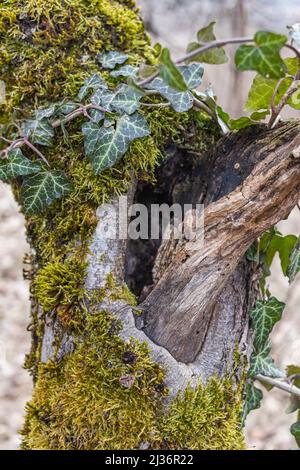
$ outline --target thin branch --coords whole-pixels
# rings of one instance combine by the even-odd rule
[[[277,94],[282,83],[285,79],[285,77],[284,77],[280,79],[276,85],[276,86],[273,93],[271,103],[271,107],[272,113],[274,113],[276,112],[275,101]]]
[[[216,117],[212,110],[203,102],[197,98],[195,96],[194,98],[194,105],[195,107],[204,111],[208,114],[215,120],[216,120]]]
[[[221,40],[217,40],[213,41],[201,46],[193,51],[186,54],[175,61],[175,64],[179,65],[189,60],[206,51],[214,48],[218,48],[224,46],[228,44],[239,44],[253,42],[253,38],[249,37],[247,38],[233,38]],[[150,82],[159,75],[159,70],[152,75],[141,81],[136,84],[142,87]]]
[[[254,378],[256,379],[263,383],[266,383],[272,386],[282,390],[295,396],[300,397],[300,388],[286,382],[281,381],[278,379],[276,379],[264,376],[260,374],[259,374]]]
[[[172,104],[169,102],[164,102],[160,103],[141,103],[141,105],[145,107],[152,108],[156,107],[161,108],[169,107]]]
[[[86,106],[81,106],[77,109],[73,111],[62,119],[58,119],[58,120],[52,122],[52,127],[55,128],[59,127],[63,124],[70,122],[80,115],[85,113],[90,109],[94,109],[104,113],[108,112],[109,111],[100,106],[90,103],[92,104],[84,105]]]
[[[275,124],[276,123],[280,113],[290,97],[298,90],[299,82],[298,72],[297,72],[292,83],[274,110],[272,108],[272,113],[268,125],[269,128],[272,128]]]
[[[40,157],[48,167],[50,167],[49,163],[45,156],[30,142],[28,140],[25,136],[23,139],[23,144],[27,146],[28,147]]]

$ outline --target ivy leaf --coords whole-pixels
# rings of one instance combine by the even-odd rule
[[[246,253],[246,257],[248,261],[258,263],[259,261],[259,257],[257,244],[255,243],[253,243],[248,249]]]
[[[300,23],[295,23],[295,24],[289,27],[289,36],[292,40],[294,47],[296,47],[299,51],[300,49]]]
[[[108,111],[112,111],[112,102],[115,96],[115,94],[108,90],[109,89],[100,88],[95,91],[91,98],[91,103],[95,105],[100,106],[101,105],[104,109]],[[92,118],[94,122],[99,123],[103,118],[104,120],[104,112],[95,109],[91,109],[89,113]]]
[[[279,301],[274,297],[272,297],[266,301],[257,301],[254,309],[250,313],[252,320],[255,333],[254,342],[254,347],[257,351],[261,351],[268,340],[270,334],[276,322],[277,322],[281,319],[285,304]]]
[[[144,94],[137,90],[127,85],[123,85],[117,92],[112,102],[112,105],[115,110],[127,113],[128,114],[132,114],[137,111],[140,106],[140,101]]]
[[[178,68],[180,71],[182,75],[189,90],[193,90],[200,86],[203,77],[204,69],[202,65],[197,63],[193,63],[185,66],[179,66]]]
[[[128,59],[128,55],[117,51],[110,51],[107,53],[103,53],[105,54],[98,55],[97,60],[102,66],[105,69],[114,69],[116,65],[120,65],[122,64]]]
[[[277,79],[266,78],[258,74],[254,79],[249,92],[247,101],[245,105],[246,110],[258,111],[262,109],[269,109],[271,105],[272,98],[278,81]],[[291,84],[292,82],[292,78],[286,77],[281,83],[278,89],[278,91],[274,100],[274,104],[277,105]]]
[[[161,53],[160,59],[161,63],[160,68],[160,76],[166,84],[175,89],[182,92],[187,91],[188,88],[181,73],[171,59],[170,55],[170,51],[166,48],[164,48]]]
[[[245,420],[247,416],[252,410],[260,408],[261,404],[261,401],[263,397],[263,392],[259,389],[252,384],[254,383],[247,383],[245,388],[246,394],[243,411],[243,415],[242,422],[243,426],[245,424]]]
[[[287,269],[287,274],[290,283],[294,281],[296,277],[296,276],[300,270],[300,246],[299,248],[300,239],[299,239],[297,244],[290,256],[289,265]]]
[[[154,66],[145,64],[141,64],[139,67],[138,75],[141,80],[146,79],[150,77],[159,71],[157,66]]]
[[[223,48],[214,48],[203,52],[192,58],[191,61],[212,64],[222,64],[227,62],[228,58]],[[187,52],[191,52],[197,49],[202,46],[206,43],[216,40],[216,37],[214,33],[214,28],[215,22],[211,22],[208,26],[199,30],[197,34],[197,38],[198,42],[193,42],[188,45]]]
[[[290,256],[297,241],[297,237],[293,235],[288,235],[284,237],[277,231],[271,239],[265,252],[265,260],[266,264],[270,267],[277,251],[280,258],[282,270],[284,275],[286,275],[288,266],[290,261]]]
[[[144,87],[146,88],[158,91],[161,95],[171,103],[171,105],[176,112],[185,112],[192,108],[193,104],[193,96],[190,91],[182,92],[178,91],[171,87],[160,77],[157,77]]]
[[[243,71],[248,70],[252,70],[256,71],[263,76],[267,78],[279,78],[284,77],[286,70],[286,66],[280,55],[280,51],[287,41],[287,37],[273,33],[264,31],[260,31],[255,34],[254,39],[255,45],[243,45],[238,48],[235,55],[235,61],[237,69]]]
[[[41,120],[45,118],[49,118],[53,116],[55,113],[57,106],[58,105],[53,105],[49,107],[42,109],[36,111],[35,116],[36,120]]]
[[[41,170],[41,165],[37,162],[33,162],[24,156],[20,149],[17,149],[10,151],[8,159],[0,161],[0,180],[7,181],[20,176],[28,175],[36,173]]]
[[[25,212],[28,214],[36,214],[41,212],[47,208],[53,201],[69,194],[72,189],[73,188],[63,172],[56,170],[53,171],[42,171],[34,175],[24,178],[22,189],[22,199],[24,204]]]
[[[78,104],[71,102],[63,102],[59,104],[56,111],[56,114],[62,115],[66,115],[78,108]]]
[[[100,88],[107,89],[107,85],[106,84],[98,74],[95,74],[85,79],[84,84],[80,89],[78,94],[78,98],[81,100],[85,98],[91,89],[92,90],[96,90]]]
[[[125,65],[116,70],[114,70],[110,72],[110,75],[113,77],[117,77],[121,76],[125,77],[129,77],[133,79],[137,79],[138,77],[138,68],[131,65]]]
[[[295,422],[297,423],[292,424],[291,428],[290,426],[290,431],[291,433],[294,437],[299,448],[300,448],[300,421]]]
[[[100,128],[97,124],[89,122],[84,124],[82,129],[85,139],[85,153],[91,160],[95,173],[98,174],[105,169],[114,165],[126,152],[130,144],[133,140],[147,136],[151,133],[149,127],[143,116],[138,113],[130,115],[124,115],[117,121],[116,128],[111,127],[104,127]]]
[[[285,374],[276,366],[273,360],[269,355],[271,348],[270,342],[267,342],[264,346],[263,350],[256,354],[252,354],[250,360],[249,377],[254,377],[259,374],[269,377],[278,378],[284,378]]]
[[[269,109],[264,111],[256,111],[252,113],[250,117],[251,119],[252,120],[258,122],[256,121],[260,121],[266,118],[270,113]]]
[[[228,124],[230,119],[230,118],[229,114],[224,111],[218,104],[217,106],[216,98],[214,95],[213,89],[210,87],[208,87],[203,94],[201,91],[196,93],[202,100],[211,110],[215,115],[217,119],[218,123],[224,134],[228,133],[230,129]]]
[[[44,146],[51,146],[53,142],[54,133],[54,129],[46,118],[39,120],[31,120],[25,121],[23,128],[24,132],[27,137],[32,143],[37,144]]]
[[[254,121],[249,117],[243,116],[245,117],[241,117],[235,120],[233,119],[229,121],[229,125],[232,130],[238,130],[243,129],[250,126],[257,124],[258,123]]]

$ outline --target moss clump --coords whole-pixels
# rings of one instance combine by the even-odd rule
[[[141,56],[153,59],[153,54],[144,32],[143,24],[138,18],[132,2],[108,0],[94,0],[90,2],[83,0],[24,0],[3,0],[0,10],[0,33],[1,37],[0,56],[0,66],[2,79],[7,83],[8,93],[5,111],[6,115],[14,107],[24,106],[34,104],[40,106],[42,102],[47,102],[51,99],[58,100],[66,96],[75,96],[85,76],[98,69],[94,59],[96,54],[106,50],[122,50],[130,52],[133,64]]]
[[[126,345],[117,335],[120,326],[106,312],[103,311],[88,317],[82,340],[78,344],[75,352],[63,360],[61,364],[51,363],[39,366],[38,380],[35,387],[32,401],[27,407],[26,422],[22,432],[24,436],[23,447],[33,449],[108,449],[137,448],[143,440],[156,440],[155,417],[163,392],[157,386],[161,384],[163,379],[163,370],[149,359],[146,346],[133,342]]]
[[[48,313],[54,310],[57,315],[62,319],[64,323],[70,323],[70,321],[75,321],[78,311],[81,312],[81,304],[87,295],[84,285],[86,268],[86,263],[74,258],[67,258],[64,262],[59,261],[55,261],[44,266],[39,272],[33,283],[33,292],[37,301],[42,307],[44,312]]]
[[[153,449],[240,449],[244,447],[241,431],[239,427],[241,407],[241,392],[233,390],[231,377],[221,381],[213,378],[205,387],[199,385],[197,389],[188,388],[183,395],[176,398],[166,410],[162,400],[167,392],[163,385],[164,374],[161,368],[149,358],[147,346],[133,341],[126,344],[118,337],[119,325],[110,315],[103,311],[88,316],[84,331],[80,331],[81,340],[77,344],[76,351],[63,359],[61,363],[50,362],[39,366],[38,378],[32,400],[27,406],[26,421],[22,431],[24,449],[57,449],[61,450],[118,449],[138,449],[142,443]]]
[[[234,393],[233,390],[232,378],[228,377],[221,381],[216,377],[211,379],[205,387],[200,383],[196,389],[189,387],[179,396],[172,402],[168,413],[162,415],[161,430],[170,449],[186,448],[198,450],[236,450],[245,448],[243,435],[240,426],[240,418],[242,407],[242,402],[241,395],[242,387]]]

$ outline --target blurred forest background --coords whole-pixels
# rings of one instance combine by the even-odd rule
[[[27,282],[23,280],[22,273],[23,256],[27,249],[23,219],[13,198],[9,186],[0,183],[0,449],[17,449],[19,445],[18,430],[21,426],[25,402],[30,398],[32,385],[30,376],[22,367],[25,353],[30,349],[30,336],[26,329],[29,321],[29,294]],[[217,20],[217,38],[250,35],[258,29],[266,29],[286,34],[286,26],[300,21],[300,0],[218,0],[138,0],[147,29],[154,42],[159,42],[171,49],[174,57],[178,56],[184,52],[188,42],[194,38],[198,29],[206,25],[212,20]],[[294,440],[288,430],[291,423],[295,421],[295,416],[285,414],[288,396],[277,390],[265,393],[262,409],[251,413],[246,425],[246,436],[249,449],[296,449]],[[274,358],[282,368],[291,363],[300,364],[300,277],[290,288],[286,279],[282,276],[278,259],[276,257],[269,282],[272,293],[281,300],[288,302],[283,321],[275,327],[272,337]],[[236,73],[232,62],[221,66],[206,66],[204,87],[211,83],[220,103],[227,112],[238,118],[243,111],[243,107],[253,75],[249,73]],[[296,208],[287,220],[280,223],[278,227],[284,234],[293,233],[300,236],[300,211]]]

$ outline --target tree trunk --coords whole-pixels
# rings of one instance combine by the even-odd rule
[[[76,189],[69,199],[55,203],[45,214],[26,218],[28,237],[32,248],[30,269],[32,304],[32,350],[25,363],[34,376],[35,386],[22,431],[24,448],[33,449],[238,449],[244,446],[240,418],[247,360],[252,347],[248,316],[257,292],[258,268],[246,260],[245,252],[258,236],[289,213],[297,201],[300,186],[299,123],[287,123],[271,131],[260,125],[219,140],[218,130],[201,113],[193,111],[180,115],[165,109],[146,112],[153,136],[132,145],[127,155],[117,166],[96,177],[83,155],[82,138],[75,125],[69,131],[69,141],[61,137],[47,156],[50,162],[66,171]],[[6,108],[0,107],[0,121],[4,127],[12,120],[15,107],[29,116],[34,107],[75,96],[84,77],[98,69],[92,57],[101,50],[123,50],[129,53],[131,61],[155,60],[133,2],[103,0],[87,6],[84,0],[61,2],[39,0],[19,3],[0,12],[0,33],[3,44],[0,54],[1,77],[7,84]],[[205,220],[204,245],[194,246],[187,240],[108,240],[103,237],[102,226],[112,215],[102,202],[110,202],[117,211],[119,193],[128,195],[129,202],[180,204],[203,203]],[[19,186],[13,187],[19,201]]]

